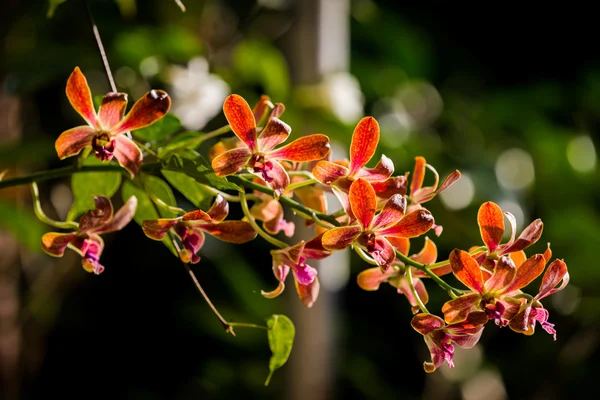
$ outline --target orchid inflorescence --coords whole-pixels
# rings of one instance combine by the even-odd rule
[[[541,300],[565,287],[570,278],[563,260],[551,260],[552,253],[549,245],[543,254],[526,255],[525,251],[540,239],[543,227],[541,220],[533,221],[517,238],[515,217],[492,202],[481,204],[477,217],[483,245],[452,250],[447,260],[439,261],[434,238],[442,234],[442,228],[424,205],[459,179],[461,174],[454,170],[440,185],[438,172],[421,157],[417,157],[413,173],[395,175],[393,160],[383,155],[373,168],[366,167],[375,154],[380,134],[378,122],[371,116],[359,121],[353,132],[348,160],[331,160],[329,137],[323,134],[312,134],[284,144],[291,133],[291,127],[281,119],[286,107],[263,96],[253,108],[240,95],[232,94],[224,102],[223,111],[235,138],[222,139],[209,152],[210,165],[191,147],[168,145],[179,141],[177,136],[166,142],[142,145],[136,139],[136,130],[153,124],[169,113],[170,99],[166,92],[153,89],[137,101],[126,116],[127,95],[120,93],[107,93],[97,114],[84,74],[76,67],[67,82],[67,98],[88,124],[64,131],[55,143],[59,158],[79,155],[82,159],[92,152],[101,161],[109,163],[114,157],[131,178],[132,183],[146,192],[156,210],[167,211],[172,214],[157,213],[160,218],[140,221],[144,233],[151,239],[168,243],[182,262],[194,264],[200,261],[199,253],[205,243],[205,233],[230,243],[246,243],[259,235],[272,244],[272,268],[276,281],[276,288],[261,292],[265,298],[275,298],[284,291],[286,278],[292,272],[297,292],[303,304],[311,308],[319,294],[318,270],[308,264],[309,260],[319,260],[350,247],[370,266],[358,274],[357,283],[363,290],[374,291],[387,282],[406,298],[413,313],[412,327],[423,336],[432,358],[423,364],[429,373],[446,363],[453,368],[453,344],[468,348],[476,345],[488,321],[527,335],[533,334],[537,323],[556,339],[556,331]],[[82,215],[78,224],[68,220],[74,230],[68,233],[46,233],[42,239],[42,249],[52,256],[62,256],[67,246],[81,255],[84,270],[98,274],[105,271],[99,260],[105,244],[99,235],[123,228],[135,216],[138,199],[130,197],[116,214],[109,198],[97,194],[94,209]],[[215,198],[210,209],[183,210],[163,199],[147,185],[148,172],[144,170],[144,156],[153,158],[168,180],[167,171],[182,173]],[[283,205],[292,208],[314,232],[314,238],[289,244],[274,236],[281,232],[292,238],[295,224],[285,219]],[[437,317],[427,310],[428,294],[424,280],[434,280],[450,297]],[[242,220],[227,220],[230,202],[239,202],[244,216]],[[410,255],[411,239],[431,233],[420,252]],[[526,294],[521,290],[544,272],[537,295]],[[326,193],[333,193],[342,206],[341,210],[330,213]],[[452,273],[467,289],[454,288],[440,277]],[[427,170],[433,173],[435,185],[423,187]],[[502,244],[506,219],[509,223],[510,239]],[[187,191],[177,187],[188,198]]]

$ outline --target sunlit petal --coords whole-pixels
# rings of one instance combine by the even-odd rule
[[[217,176],[224,176],[233,174],[238,172],[244,168],[250,158],[251,154],[249,148],[237,148],[235,149],[229,150],[215,157],[212,162],[212,168]]]
[[[196,225],[201,229],[223,241],[238,244],[247,242],[254,239],[257,234],[256,232],[248,222],[242,221],[225,221],[218,223],[200,224]]]
[[[426,265],[435,263],[437,259],[437,248],[434,242],[427,237],[425,237],[425,242],[423,247],[421,251],[417,254],[411,256],[410,258],[419,263]],[[451,272],[451,269],[448,264],[448,268]]]
[[[239,139],[243,142],[253,151],[258,150],[257,146],[256,123],[253,113],[245,99],[238,95],[232,93],[225,101],[223,107],[224,113],[233,131]]]
[[[364,167],[373,156],[376,150],[379,140],[380,133],[377,121],[372,117],[365,117],[359,121],[353,133],[350,149],[350,174],[352,175],[358,172],[363,167]]]
[[[121,166],[125,168],[130,174],[132,178],[136,175],[140,168],[143,160],[143,158],[140,148],[130,139],[123,135],[119,135],[112,139],[115,143],[113,154]]]
[[[148,92],[134,104],[132,108],[122,121],[110,131],[112,135],[117,135],[145,127],[152,124],[166,115],[170,108],[171,104],[171,100],[168,94],[161,90],[152,90]]]
[[[349,196],[350,204],[354,215],[363,228],[364,229],[369,229],[373,220],[377,204],[376,195],[371,185],[365,179],[359,179],[354,181],[350,187]]]
[[[490,252],[494,252],[498,246],[504,233],[504,216],[499,206],[492,202],[486,202],[479,209],[477,218],[480,229],[481,236],[485,245],[487,246]]]
[[[311,308],[316,300],[317,300],[320,288],[320,284],[318,278],[316,277],[311,283],[307,285],[303,285],[296,281],[296,286],[297,292],[302,302],[307,308]]]
[[[537,219],[528,226],[523,231],[519,236],[516,241],[507,248],[502,250],[502,254],[510,253],[522,250],[530,246],[538,241],[542,234],[543,228],[543,222],[539,219]]]
[[[287,139],[291,132],[291,127],[287,124],[277,118],[272,118],[267,124],[262,131],[258,137],[258,149],[262,152],[267,152],[271,151],[274,147],[282,143]]]
[[[326,135],[320,134],[312,134],[314,135],[304,136],[278,149],[271,151],[268,156],[271,159],[278,159],[299,162],[318,160],[326,156],[330,150],[329,139]]]
[[[143,221],[142,226],[144,233],[150,238],[154,240],[162,240],[169,230],[176,225],[179,221],[178,217],[173,219],[169,219],[147,220]]]
[[[227,201],[221,194],[217,195],[213,204],[209,210],[208,210],[207,214],[213,222],[219,222],[223,221],[229,212],[229,205]]]
[[[454,275],[466,286],[475,292],[482,293],[484,292],[484,285],[483,276],[480,268],[476,261],[467,252],[457,249],[456,249],[451,252],[449,259]]]
[[[547,269],[543,277],[539,292],[535,299],[539,300],[563,289],[569,283],[569,276],[566,264],[561,260],[555,260]],[[562,284],[558,287],[556,287],[561,280],[562,280]]]
[[[104,96],[98,113],[98,119],[103,129],[109,131],[121,121],[124,115],[127,103],[127,94],[123,93],[110,92]]]
[[[403,218],[406,208],[406,199],[401,195],[397,194],[389,198],[389,199],[385,204],[383,208],[375,218],[372,225],[373,229],[380,229],[399,222]]]
[[[65,234],[53,232],[43,234],[42,239],[42,247],[43,251],[52,256],[57,257],[61,257],[68,245],[72,240],[76,238],[76,234],[74,233]]]
[[[66,89],[66,94],[72,106],[86,121],[90,127],[98,128],[95,110],[93,104],[91,92],[85,77],[78,67],[76,67],[68,79]]]
[[[61,159],[79,154],[85,147],[91,146],[93,137],[95,136],[95,130],[88,126],[79,126],[63,132],[56,141],[55,147],[58,157]]]
[[[391,159],[383,155],[377,165],[373,168],[362,168],[354,174],[354,178],[363,178],[369,181],[377,182],[381,182],[385,181],[393,175],[394,171],[394,165]]]
[[[315,179],[322,183],[326,185],[330,185],[339,178],[349,175],[349,170],[345,167],[335,163],[327,161],[319,161],[314,167],[312,172]]]
[[[388,278],[398,273],[397,271],[392,268],[388,269],[384,274],[380,267],[375,267],[364,270],[358,274],[357,279],[357,283],[360,288],[367,291],[373,291],[378,290],[381,284],[382,283],[386,282]]]
[[[406,215],[396,224],[378,231],[378,234],[386,236],[392,236],[410,238],[419,236],[427,232],[432,226],[434,222],[434,219],[431,213],[427,210],[423,209],[419,209]]]
[[[113,218],[101,226],[93,230],[93,232],[98,233],[105,233],[122,230],[134,217],[138,202],[136,196],[131,196],[119,210],[114,214]]]
[[[449,324],[459,323],[467,319],[468,315],[472,312],[478,309],[481,299],[481,295],[478,293],[468,293],[445,303],[442,308],[442,313],[443,311],[445,321]]]
[[[518,289],[525,287],[540,275],[544,269],[546,261],[545,262],[544,256],[540,254],[536,254],[525,261],[517,270],[516,275],[514,279],[510,285],[506,288],[505,293],[509,293]]]
[[[411,321],[411,326],[418,332],[423,335],[426,335],[435,330],[443,328],[445,325],[443,319],[434,315],[426,313],[421,313],[413,317]]]
[[[515,277],[517,270],[515,265],[511,258],[507,256],[502,256],[497,262],[492,275],[490,279],[485,282],[485,288],[489,291],[500,291],[506,288],[512,282]]]
[[[355,225],[350,226],[334,228],[324,233],[322,239],[322,243],[324,248],[330,250],[342,250],[346,248],[351,245],[354,240],[361,234],[362,230],[361,226]]]
[[[426,159],[420,156],[415,158],[415,166],[413,174],[411,179],[410,190],[411,195],[414,195],[415,192],[421,188],[423,183],[426,169]]]
[[[383,181],[370,181],[370,182],[376,193],[377,197],[384,199],[390,198],[392,196],[396,194],[402,195],[406,195],[406,189],[407,181],[406,176],[398,176],[394,177],[391,177]]]

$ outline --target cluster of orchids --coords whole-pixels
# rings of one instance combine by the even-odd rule
[[[94,156],[109,164],[114,157],[133,182],[144,182],[144,159],[149,158],[164,171],[177,169],[173,165],[194,165],[179,170],[212,195],[212,207],[188,211],[171,205],[157,193],[148,193],[158,209],[165,208],[179,216],[139,221],[146,237],[169,244],[183,263],[198,264],[206,233],[229,243],[246,243],[260,235],[275,247],[271,252],[275,289],[260,292],[267,298],[275,298],[284,291],[286,279],[291,271],[299,298],[306,307],[312,307],[319,295],[318,271],[307,263],[350,248],[369,266],[357,275],[357,283],[363,290],[374,291],[387,282],[405,297],[413,314],[411,326],[423,336],[432,358],[423,364],[425,371],[431,372],[445,363],[453,367],[454,344],[468,349],[477,343],[487,322],[531,336],[537,324],[556,339],[556,331],[541,300],[565,287],[569,280],[566,263],[558,259],[551,261],[552,252],[549,245],[543,254],[526,255],[525,250],[540,239],[543,228],[541,220],[535,220],[517,237],[515,217],[492,202],[481,204],[477,217],[483,245],[453,250],[447,260],[439,261],[434,240],[443,230],[425,204],[460,178],[459,171],[452,172],[440,183],[438,172],[421,157],[416,157],[414,172],[395,175],[393,161],[384,155],[372,168],[367,166],[375,154],[381,132],[374,117],[364,117],[353,130],[348,159],[331,160],[329,137],[321,133],[304,136],[284,145],[291,133],[291,127],[282,120],[285,107],[263,96],[253,108],[240,95],[231,94],[222,105],[228,125],[218,133],[234,132],[235,137],[223,138],[211,147],[207,160],[195,151],[202,135],[186,143],[175,135],[167,143],[145,145],[136,140],[136,130],[149,126],[166,115],[170,107],[170,98],[164,91],[152,90],[137,101],[126,115],[127,94],[109,92],[102,100],[97,113],[84,75],[77,67],[68,79],[66,93],[73,107],[88,124],[62,132],[55,144],[59,158]],[[115,214],[109,197],[94,196],[95,208],[85,213],[70,233],[46,233],[42,239],[43,250],[53,256],[62,256],[67,247],[80,253],[85,271],[100,274],[106,269],[99,262],[105,244],[99,234],[116,231],[127,225],[136,215],[137,198],[132,195]],[[291,244],[277,237],[293,237],[295,224],[285,219],[284,205],[305,220],[306,228],[314,232],[314,238]],[[450,297],[437,316],[427,311],[428,295],[424,282],[427,278],[441,287]],[[240,220],[227,220],[230,202],[239,202],[245,216]],[[422,248],[417,254],[410,254],[410,240],[429,233]],[[521,290],[544,272],[537,295],[531,295]],[[456,289],[441,278],[452,273],[467,289]],[[342,207],[332,213],[328,206],[327,193],[334,194]],[[433,173],[433,186],[424,186],[426,171]],[[504,244],[505,220],[509,223],[510,239]]]

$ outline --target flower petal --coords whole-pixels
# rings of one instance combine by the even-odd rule
[[[383,155],[377,165],[373,168],[362,168],[354,174],[354,178],[363,178],[369,181],[381,182],[385,181],[393,175],[394,171],[394,165],[391,159]]]
[[[360,178],[351,184],[349,192],[349,199],[353,214],[365,231],[370,228],[374,217],[377,205],[376,195],[371,185],[364,179]]]
[[[454,275],[466,286],[475,292],[482,293],[484,292],[484,284],[482,272],[478,264],[467,252],[458,249],[454,249],[450,254],[449,259]]]
[[[315,166],[312,171],[312,173],[316,180],[325,185],[330,185],[339,178],[349,175],[349,170],[345,167],[335,163],[327,161],[319,161]]]
[[[386,236],[392,236],[410,238],[419,236],[427,232],[432,226],[434,222],[434,219],[431,213],[427,210],[423,209],[419,209],[406,215],[396,224],[378,231],[378,234]]]
[[[109,131],[119,123],[123,118],[127,103],[127,94],[123,93],[110,92],[104,96],[98,113],[98,119],[103,129]]]
[[[415,166],[412,179],[411,178],[410,191],[411,195],[414,195],[417,190],[421,189],[423,183],[426,170],[426,158],[419,156],[415,158]]]
[[[485,287],[487,291],[501,291],[507,287],[514,280],[517,270],[515,265],[511,258],[507,256],[502,256],[497,262],[494,268],[492,276],[485,283]]]
[[[202,224],[196,225],[201,229],[223,241],[236,244],[244,243],[254,239],[257,234],[253,227],[248,222],[242,221],[224,221],[224,222],[209,224]]]
[[[327,257],[331,255],[331,251],[324,248],[322,242],[323,233],[306,242],[302,253],[304,257],[319,260]]]
[[[394,237],[390,236],[385,238],[387,238],[387,239],[397,251],[404,255],[408,255],[408,254],[410,247],[410,241],[408,238]]]
[[[362,230],[361,226],[357,225],[350,226],[334,228],[324,233],[322,239],[322,243],[324,248],[330,250],[342,250],[346,248],[351,245],[356,238],[361,234]]]
[[[437,316],[431,314],[425,313],[422,313],[415,315],[411,321],[411,326],[418,332],[423,335],[426,335],[435,330],[443,328],[445,325],[443,319]]]
[[[427,237],[425,237],[425,242],[423,247],[421,251],[417,254],[410,256],[411,259],[422,264],[426,265],[435,263],[437,259],[437,248],[434,242]],[[449,271],[452,271],[448,263]]]
[[[569,276],[566,263],[561,260],[555,260],[547,269],[543,277],[539,292],[534,299],[539,300],[563,289],[569,283]],[[558,287],[555,286],[562,280],[562,284]]]
[[[406,208],[406,199],[402,195],[396,194],[388,199],[383,208],[375,218],[372,225],[373,229],[380,229],[399,222],[403,218]]]
[[[311,308],[315,301],[317,300],[320,288],[320,284],[317,276],[310,284],[306,285],[302,285],[296,280],[296,289],[299,296],[302,302],[307,308]]]
[[[350,149],[350,174],[353,175],[366,165],[373,156],[376,150],[379,140],[380,132],[378,122],[372,117],[363,117],[358,123],[353,133]]]
[[[546,261],[545,262],[544,256],[540,254],[536,254],[528,259],[517,269],[515,278],[510,285],[506,288],[505,293],[509,293],[522,288],[526,286],[530,283],[540,275],[544,269]]]
[[[411,307],[413,314],[417,314],[420,309],[419,304],[411,289],[409,284],[408,277],[404,276],[397,280],[396,279],[390,280],[390,284],[396,288],[398,293],[404,295],[407,299]],[[425,287],[421,279],[417,278],[413,278],[413,285],[417,294],[419,298],[423,304],[427,304],[429,298]]]
[[[158,241],[162,240],[169,230],[173,227],[179,222],[179,218],[175,218],[171,219],[163,218],[164,219],[150,220],[144,220],[142,223],[142,228],[147,237]]]
[[[114,152],[114,156],[122,167],[126,169],[130,174],[132,178],[137,174],[142,163],[143,158],[140,148],[130,139],[122,134],[113,138],[115,143]]]
[[[526,227],[516,241],[507,248],[502,250],[503,254],[516,252],[517,251],[523,250],[528,247],[537,242],[540,238],[542,234],[543,228],[543,222],[539,219],[537,219],[530,224],[530,225]]]
[[[444,329],[458,345],[464,348],[470,348],[474,346],[476,342],[461,340],[461,337],[466,337],[474,335],[481,332],[484,326],[488,321],[487,315],[482,311],[478,311],[474,312],[471,312],[465,320],[459,323],[449,325]]]
[[[211,221],[211,216],[207,213],[202,210],[194,210],[183,215],[181,218],[182,221],[186,221],[191,223],[192,226],[194,221]]]
[[[274,107],[269,97],[270,96],[262,95],[258,102],[255,105],[252,110],[256,124],[259,124],[267,113],[269,111]]]
[[[518,268],[525,262],[527,258],[525,252],[523,251],[519,251],[517,252],[509,253],[508,256],[512,259],[514,263],[516,268]]]
[[[384,181],[370,181],[376,193],[377,197],[384,199],[390,198],[392,196],[396,194],[405,195],[407,182],[406,176],[398,176],[389,178]]]
[[[262,172],[256,173],[257,176],[264,178],[267,182],[267,186],[274,190],[274,197],[277,198],[282,195],[285,190],[290,182],[289,176],[283,166],[279,162],[275,160],[270,160],[271,168],[266,174],[266,178]]]
[[[261,290],[261,295],[265,297],[270,299],[275,298],[282,294],[285,288],[285,286],[284,282],[280,281],[277,287],[273,290],[269,292],[268,292]]]
[[[237,148],[226,151],[214,158],[212,162],[212,168],[217,176],[224,176],[234,174],[244,168],[250,158],[251,154],[250,150],[247,148]]]
[[[368,249],[367,251],[371,256],[384,271],[388,269],[395,258],[395,253],[394,249],[388,240],[383,237],[376,236],[375,241],[373,249]]]
[[[444,318],[447,323],[450,324],[458,323],[466,320],[469,314],[477,310],[478,310],[481,299],[481,295],[478,293],[468,293],[445,303],[442,308],[442,312],[444,313]]]
[[[381,283],[386,282],[388,278],[397,274],[397,270],[390,268],[384,274],[380,267],[375,267],[364,270],[358,274],[357,279],[357,283],[360,288],[367,291],[374,291],[379,289]]]
[[[122,230],[133,218],[135,214],[138,202],[136,196],[131,196],[119,210],[114,214],[113,218],[106,223],[99,227],[93,230],[93,232],[98,233],[105,233]]]
[[[58,138],[55,143],[55,147],[58,157],[62,159],[79,154],[85,147],[91,146],[92,140],[95,135],[95,130],[88,126],[79,126],[63,132]]]
[[[329,139],[326,135],[320,134],[313,134],[308,136],[304,136],[278,149],[271,151],[268,156],[271,159],[276,159],[300,162],[318,160],[326,156],[330,151]]]
[[[282,143],[287,139],[291,132],[291,127],[287,124],[277,118],[272,118],[267,124],[262,131],[258,137],[258,149],[262,152],[267,152],[271,151],[274,147]]]
[[[481,236],[485,245],[488,247],[489,252],[494,252],[498,246],[504,233],[504,217],[501,208],[496,204],[492,202],[486,202],[479,208],[478,215],[478,222],[480,229]]]
[[[209,210],[208,210],[207,214],[213,222],[220,222],[225,219],[229,212],[229,205],[227,201],[221,194],[217,195],[213,204]]]
[[[91,92],[86,79],[79,67],[76,67],[68,79],[66,89],[66,94],[72,106],[86,121],[90,127],[97,128],[98,126],[95,109],[94,109]]]
[[[317,275],[317,270],[309,265],[303,263],[301,264],[295,264],[292,269],[294,276],[295,280],[301,285],[308,285],[313,282]]]
[[[257,144],[256,123],[253,113],[245,99],[238,95],[233,94],[226,98],[223,107],[224,113],[230,125],[232,130],[238,138],[248,146],[248,148],[254,151],[258,150]]]
[[[111,133],[114,136],[130,131],[142,128],[152,124],[167,114],[171,106],[171,100],[169,96],[165,91],[159,90],[150,90],[134,104],[132,108],[125,117],[118,125],[114,127]]]
[[[43,251],[50,255],[55,257],[59,257],[63,256],[65,250],[70,242],[78,236],[74,233],[64,234],[62,233],[50,232],[42,235],[42,247]]]

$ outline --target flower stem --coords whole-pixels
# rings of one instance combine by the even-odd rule
[[[33,200],[34,212],[37,218],[42,222],[48,225],[55,227],[59,229],[67,229],[71,230],[73,229],[77,230],[79,226],[76,222],[70,221],[62,222],[56,221],[48,217],[43,211],[39,197],[39,190],[36,182],[32,182],[31,187],[32,196]]]
[[[360,258],[369,264],[374,265],[378,265],[374,259],[367,255],[363,249],[356,245],[352,247],[353,248]]]
[[[250,213],[245,193],[241,190],[240,197],[242,210],[249,223],[261,237],[267,241],[275,246],[281,248],[285,248],[289,246],[287,244],[273,237],[267,233],[261,228],[259,227],[254,218]]]
[[[426,266],[411,259],[400,252],[396,250],[396,257],[407,265],[412,266],[424,272],[435,282],[441,287],[446,290],[453,299],[462,294],[459,290],[454,288],[448,284],[434,273]]]
[[[241,327],[254,328],[259,329],[268,330],[268,328],[267,326],[250,323],[242,322],[229,322],[228,324],[233,327]]]
[[[411,291],[421,311],[425,313],[429,313],[425,305],[422,301],[414,285],[412,273],[412,268],[409,266],[410,267],[406,268],[409,285]]]
[[[99,51],[103,62],[110,85],[112,91],[117,93],[117,89],[115,83],[106,54],[99,32],[98,28],[95,22],[88,0],[84,0],[87,10],[88,16]]]
[[[294,184],[291,184],[287,186],[286,191],[292,191],[299,188],[306,186],[308,186],[319,182],[315,179],[306,179],[308,180],[301,181]]]

